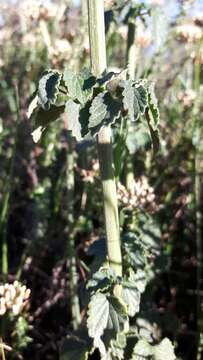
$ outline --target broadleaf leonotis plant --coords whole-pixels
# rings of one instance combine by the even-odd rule
[[[33,117],[34,123],[33,139],[36,143],[40,138],[41,134],[50,123],[58,119],[62,113],[67,112],[69,129],[78,142],[96,136],[102,127],[115,124],[122,116],[128,118],[133,122],[145,114],[148,124],[153,144],[157,138],[158,131],[159,115],[156,98],[154,92],[153,86],[145,80],[134,80],[127,79],[127,74],[125,70],[118,74],[112,72],[104,74],[102,78],[96,79],[89,70],[85,69],[78,74],[73,73],[70,69],[66,69],[63,75],[54,70],[49,70],[45,72],[40,80],[36,94],[30,105],[28,115]]]
[[[144,121],[148,128],[155,150],[158,150],[158,135],[159,113],[153,85],[146,80],[131,80],[127,78],[127,70],[118,74],[111,72],[103,74],[99,79],[94,76],[86,68],[77,75],[67,68],[63,75],[53,69],[45,72],[39,82],[37,91],[29,107],[28,114],[33,120],[34,130],[32,134],[35,142],[37,142],[48,125],[60,118],[63,113],[67,113],[68,123],[68,130],[72,131],[72,135],[78,141],[94,138],[103,127],[117,125],[121,118],[134,122],[139,118]],[[141,338],[138,329],[130,330],[129,317],[134,317],[139,312],[141,295],[144,291],[148,280],[147,271],[145,267],[149,268],[146,255],[148,248],[138,244],[139,237],[123,239],[122,249],[124,262],[123,277],[116,276],[112,269],[102,263],[99,270],[94,274],[87,284],[87,289],[90,295],[90,300],[87,315],[87,331],[80,335],[76,333],[65,341],[61,351],[61,359],[87,359],[89,354],[96,348],[98,348],[102,359],[136,359],[143,358],[160,359],[159,355],[160,351],[166,354],[165,347],[171,348],[169,360],[173,360],[174,356],[171,344],[168,339],[157,347],[149,344]],[[126,357],[125,350],[131,333],[135,339],[130,355]],[[137,266],[137,262],[133,261],[135,253],[139,254],[142,266]],[[121,288],[120,295],[115,295],[114,290],[117,285]],[[75,350],[76,342],[79,346]]]

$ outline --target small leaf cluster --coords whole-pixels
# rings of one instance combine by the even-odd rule
[[[113,72],[105,73],[100,79],[93,76],[89,70],[85,69],[76,74],[67,68],[63,75],[54,70],[49,70],[45,72],[39,82],[37,91],[29,107],[28,116],[33,118],[34,124],[33,138],[36,143],[39,140],[42,133],[48,125],[59,118],[62,114],[66,114],[68,121],[68,128],[77,141],[94,138],[104,126],[109,126],[118,122],[121,116],[134,122],[145,114],[153,143],[157,149],[158,139],[158,130],[159,114],[157,104],[152,85],[145,80],[134,80],[127,79],[127,72],[123,71],[118,74]]]

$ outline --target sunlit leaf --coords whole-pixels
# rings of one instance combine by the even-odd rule
[[[153,347],[153,359],[156,360],[175,360],[176,358],[174,351],[174,348],[171,342],[168,338],[164,338],[161,342],[161,343]]]
[[[47,70],[40,79],[38,87],[38,102],[44,110],[49,110],[50,106],[55,104],[59,90],[59,87],[62,75],[57,71],[53,70]]]
[[[32,133],[33,138],[34,142],[38,142],[43,132],[49,124],[59,119],[60,115],[64,113],[65,107],[63,106],[57,107],[53,105],[52,105],[48,111],[43,110],[42,108],[38,108],[34,113],[32,119],[34,123],[34,130]]]
[[[66,103],[65,108],[68,118],[68,129],[72,131],[72,136],[74,136],[78,142],[82,140],[81,129],[81,125],[79,121],[79,117],[80,105],[76,103],[71,99],[69,99]]]
[[[93,91],[93,87],[96,82],[96,80],[94,76],[86,69],[82,70],[79,74],[76,74],[69,69],[67,68],[64,73],[64,78],[63,76],[66,85],[68,89],[68,93],[70,97],[74,100],[78,100],[80,103],[84,105],[92,96]]]

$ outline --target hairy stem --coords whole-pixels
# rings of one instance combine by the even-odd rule
[[[103,194],[104,212],[107,243],[108,259],[110,265],[118,276],[122,276],[122,261],[120,243],[120,235],[118,213],[116,185],[114,172],[111,136],[111,129],[108,127],[104,127],[99,133],[97,138],[100,167],[100,171],[102,183]],[[104,17],[104,5],[103,0],[88,0],[88,10],[89,32],[91,55],[91,65],[93,74],[98,77],[106,70],[106,49],[105,40]]]
[[[72,323],[74,330],[77,330],[79,326],[81,321],[80,312],[80,307],[78,293],[78,280],[76,260],[75,247],[74,230],[73,232],[74,222],[74,163],[74,156],[73,143],[72,136],[70,130],[67,133],[67,142],[68,146],[67,153],[66,181],[67,187],[67,205],[68,227],[68,231],[67,256],[69,260],[69,268],[70,280],[69,284],[70,292],[71,310],[72,314]]]
[[[0,216],[0,237],[2,244],[1,267],[3,279],[4,282],[6,282],[8,277],[8,255],[7,232],[7,227],[9,212],[9,207],[12,188],[13,174],[14,166],[16,151],[18,132],[18,127],[20,119],[19,106],[19,99],[17,87],[16,88],[16,93],[15,97],[16,101],[16,125],[14,143],[11,156],[9,172],[5,184],[5,189],[3,198],[1,211]]]

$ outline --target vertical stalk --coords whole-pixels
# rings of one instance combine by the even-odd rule
[[[135,32],[136,28],[135,23],[135,19],[134,21],[133,19],[129,21],[128,28],[127,44],[126,59],[126,64],[128,67],[129,71],[129,75],[131,79],[134,79],[135,75],[136,59],[136,55],[135,36]]]
[[[75,240],[73,228],[74,226],[74,157],[73,142],[71,132],[67,130],[67,142],[68,146],[67,153],[66,179],[67,187],[67,206],[68,228],[67,256],[69,260],[69,271],[70,279],[69,283],[72,320],[73,329],[77,330],[79,326],[81,321],[80,312],[80,307],[78,293],[78,280],[76,260],[75,247]]]
[[[136,28],[135,21],[134,19],[130,19],[128,25],[127,47],[126,52],[126,65],[128,68],[129,75],[130,79],[135,79],[136,57],[135,34]],[[127,154],[126,171],[126,186],[129,191],[131,189],[134,178],[133,162],[129,154]],[[129,121],[128,122],[127,126],[129,127],[130,126]]]
[[[3,196],[2,207],[0,217],[0,238],[2,243],[1,266],[3,281],[6,282],[8,277],[8,255],[7,232],[7,227],[9,212],[9,206],[12,188],[13,174],[14,166],[16,151],[18,131],[18,127],[20,119],[19,106],[19,97],[17,87],[16,88],[16,92],[15,96],[16,104],[16,125],[14,143],[11,156],[9,172],[7,178],[5,185],[4,195]]]
[[[197,322],[198,332],[199,340],[198,338],[197,360],[200,360],[202,357],[203,343],[203,314],[201,306],[201,293],[202,271],[203,260],[202,231],[203,220],[202,207],[202,199],[203,191],[202,193],[203,177],[203,143],[201,134],[202,130],[201,124],[198,118],[200,114],[200,110],[199,106],[200,102],[200,89],[201,67],[200,53],[203,38],[198,45],[196,52],[194,72],[194,88],[196,92],[196,101],[194,107],[194,120],[196,128],[197,138],[195,149],[195,194],[196,216],[196,242],[197,264]]]
[[[117,199],[116,185],[114,173],[112,145],[111,138],[111,127],[104,127],[99,133],[97,137],[97,142],[101,177],[103,194],[104,212],[106,233],[108,257],[110,266],[118,276],[122,276],[122,261],[120,243],[120,236]],[[105,29],[104,26],[104,4],[103,0],[88,0],[88,10],[89,32],[91,59],[91,66],[93,74],[98,77],[105,71],[107,66],[106,61]],[[114,291],[118,295],[119,291]]]

